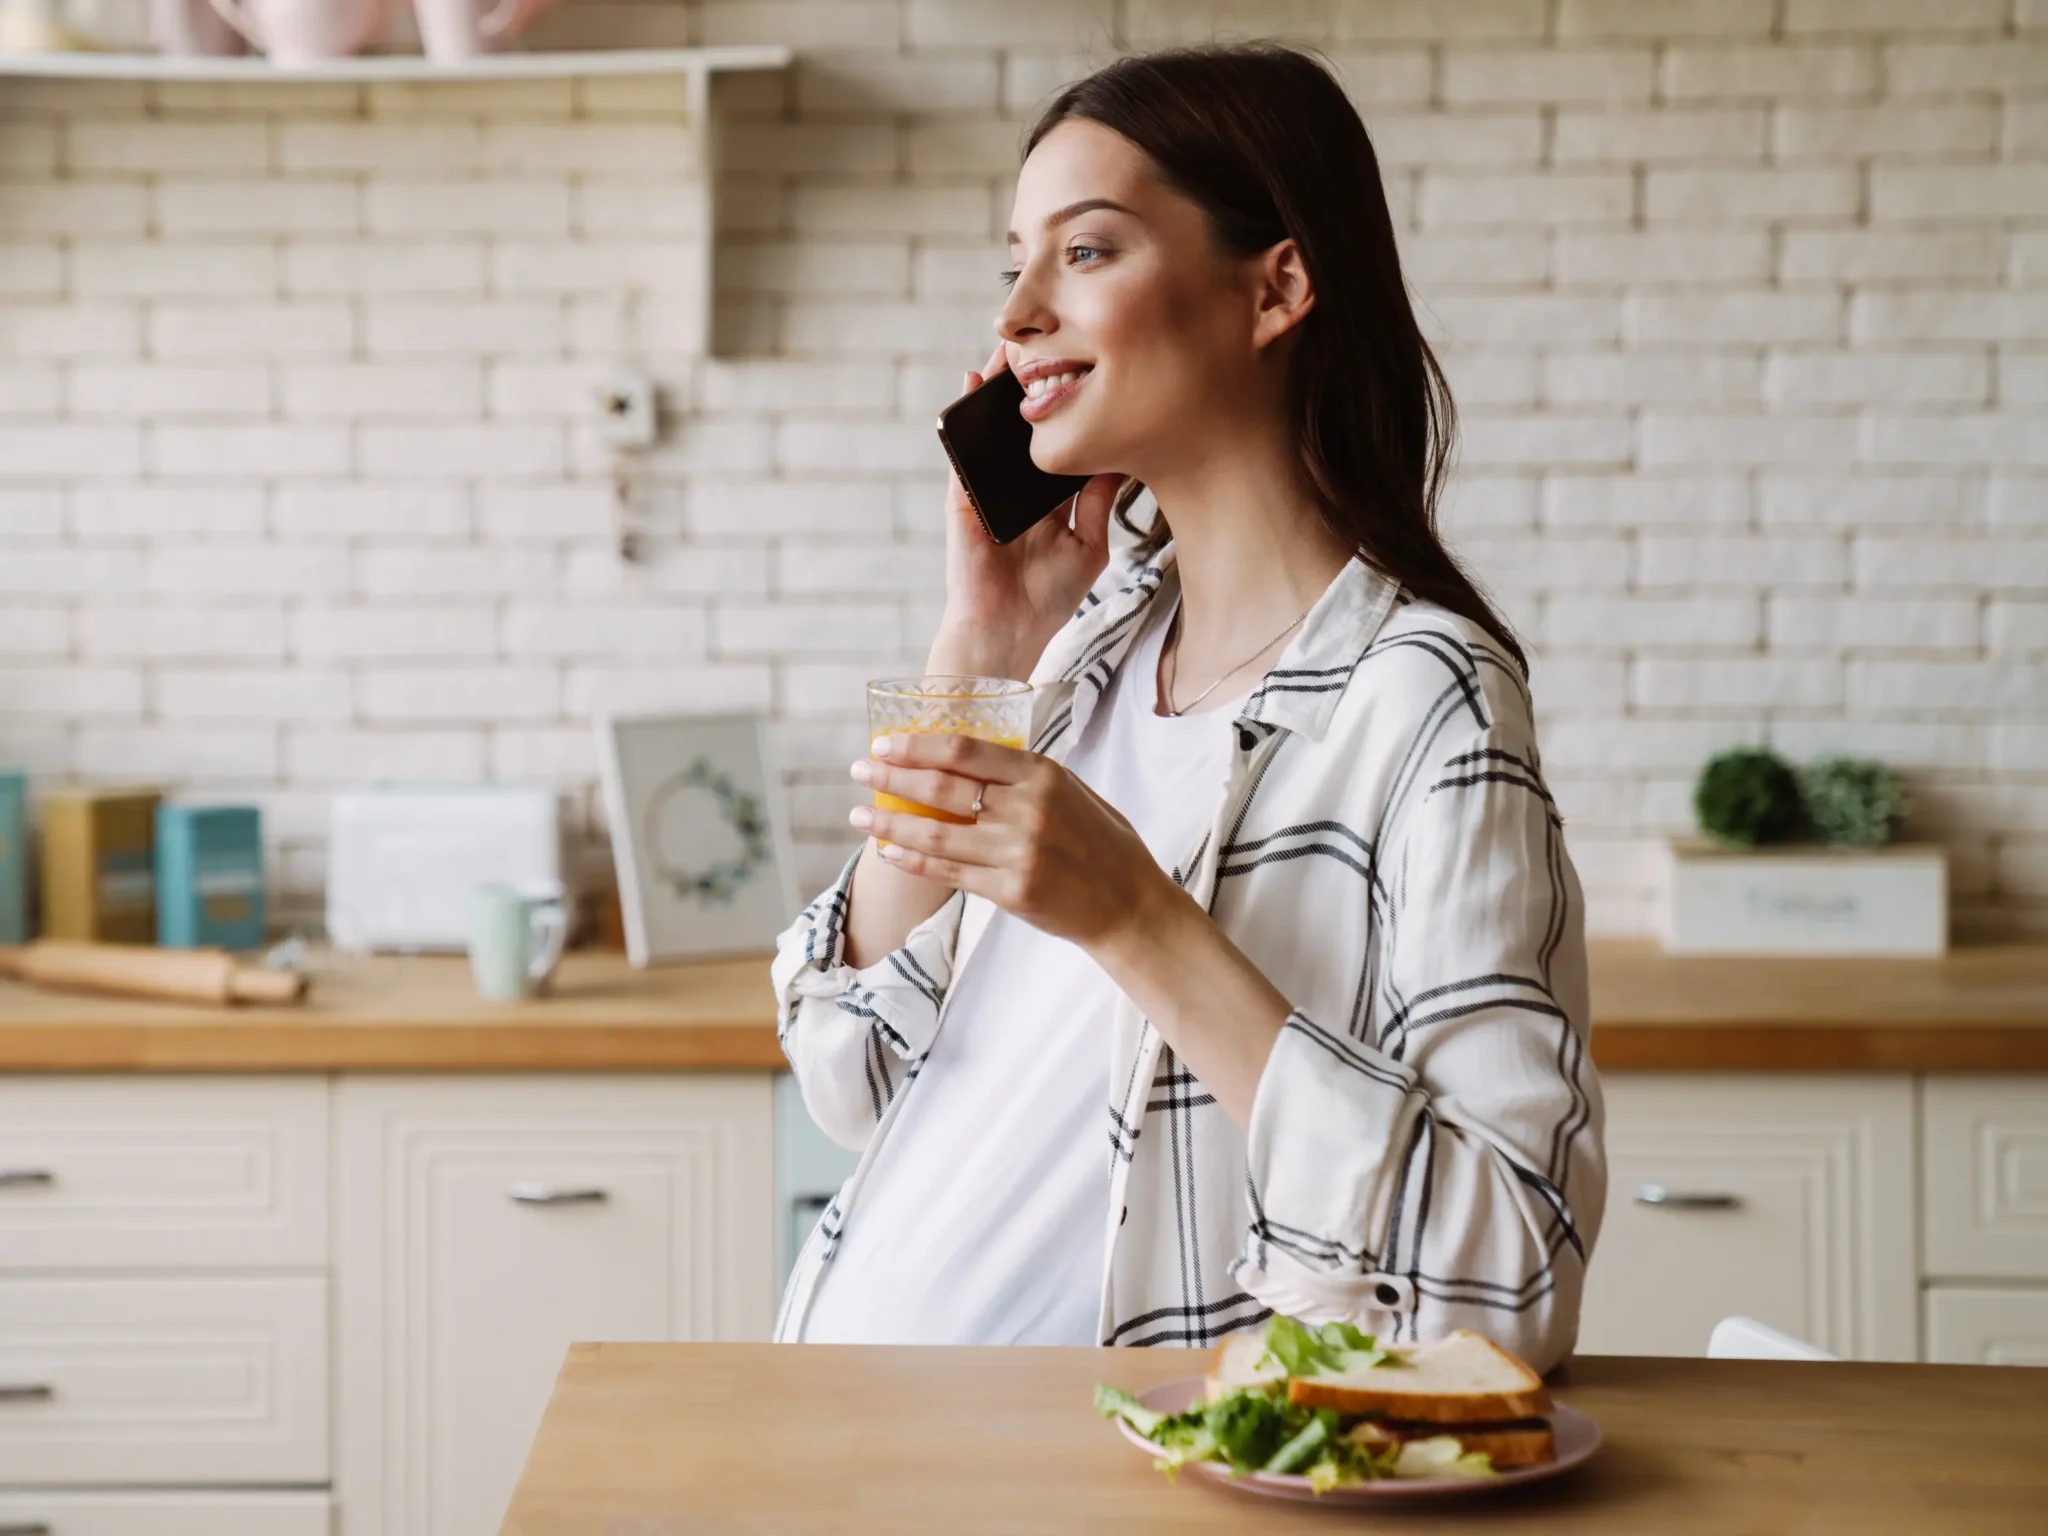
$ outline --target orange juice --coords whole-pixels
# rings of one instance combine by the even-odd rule
[[[959,815],[877,790],[872,794],[875,807],[957,824],[970,824],[973,817]],[[998,745],[1022,750],[1026,745],[1022,736],[982,736],[972,732],[947,732],[940,728],[928,728],[924,730],[898,730],[888,733],[895,735],[920,734],[969,734]]]
[[[1031,684],[1003,678],[956,675],[930,675],[869,682],[867,689],[870,748],[881,737],[932,734],[962,735],[1021,750],[1029,734],[1032,694]],[[880,808],[962,825],[974,819],[876,790],[872,802]]]

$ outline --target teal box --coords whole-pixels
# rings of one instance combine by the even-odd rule
[[[18,771],[0,770],[0,945],[23,944],[28,940],[29,830],[26,775]]]
[[[264,885],[260,812],[253,807],[164,805],[157,807],[155,848],[159,945],[174,948],[209,946],[238,950],[258,948],[264,940]]]

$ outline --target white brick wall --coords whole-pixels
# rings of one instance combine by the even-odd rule
[[[1016,139],[1051,89],[1119,48],[1274,31],[1327,46],[1375,130],[1412,275],[1466,411],[1465,448],[1445,525],[1535,649],[1547,757],[1602,929],[1644,927],[1655,837],[1685,825],[1690,777],[1707,754],[1738,741],[1885,755],[1915,780],[1915,832],[1949,844],[1965,932],[2048,931],[2048,12],[2038,0],[1036,0],[568,0],[536,25],[536,46],[786,40],[800,51],[787,78],[728,82],[718,358],[704,357],[690,312],[700,152],[672,78],[451,88],[7,86],[0,93],[0,760],[92,780],[157,776],[190,793],[254,796],[269,808],[288,912],[316,899],[325,795],[371,778],[541,778],[587,793],[593,708],[767,709],[775,716],[807,882],[838,863],[863,678],[914,666],[936,617],[940,563],[933,412],[986,349]],[[646,464],[647,559],[619,565],[602,454],[580,413],[590,378],[629,350],[663,382],[670,433]]]

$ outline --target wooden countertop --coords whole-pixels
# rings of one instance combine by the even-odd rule
[[[787,1065],[777,1042],[765,956],[635,971],[617,952],[579,951],[566,955],[547,998],[501,1005],[479,998],[462,957],[313,955],[313,982],[307,1002],[292,1007],[204,1007],[41,991],[0,981],[0,1071],[222,1071],[769,1070]]]
[[[1573,1536],[1721,1536],[1740,1531],[1968,1536],[2041,1532],[2048,1492],[2048,1371],[1989,1367],[1869,1365],[1592,1357],[1571,1362],[1552,1382],[1560,1399],[1593,1415],[1607,1438],[1592,1462],[1549,1483],[1415,1509],[1323,1510],[1163,1477],[1091,1409],[1091,1385],[1102,1379],[1134,1390],[1199,1371],[1202,1355],[1184,1350],[872,1348],[756,1345],[580,1344],[571,1347],[513,1497],[501,1536],[592,1536],[620,1532],[1004,1533],[1285,1532],[1571,1532]]]
[[[1939,959],[1734,959],[1670,956],[1649,941],[1601,941],[1590,944],[1595,1062],[1604,1070],[1791,1070],[2048,1071],[2048,944],[2000,944],[1958,949]]]
[[[551,998],[506,1006],[478,999],[461,958],[315,956],[311,1000],[302,1007],[223,1009],[47,993],[0,981],[0,1071],[440,1071],[771,1070],[782,1067],[764,956],[635,971],[615,952],[584,951],[566,957]],[[1961,949],[1942,960],[1847,961],[1699,959],[1667,956],[1647,941],[1598,941],[1593,944],[1594,1057],[1603,1070],[2048,1071],[2048,944]]]

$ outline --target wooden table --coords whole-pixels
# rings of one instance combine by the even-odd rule
[[[616,952],[586,951],[567,956],[550,999],[497,1005],[478,998],[465,961],[455,957],[356,957],[315,953],[311,1000],[293,1008],[209,1008],[42,992],[0,981],[0,1071],[506,1071],[775,1070],[782,1067],[766,956],[633,971]],[[1647,942],[1605,940],[1591,944],[1595,1063],[1607,1071],[2048,1071],[2048,944],[1964,948],[1941,960],[1850,961],[1697,959],[1668,956]]]
[[[1096,1379],[1136,1389],[1197,1371],[1201,1357],[1185,1350],[885,1350],[738,1343],[581,1343],[571,1347],[504,1523],[504,1536],[683,1536],[688,1532],[833,1532],[838,1536],[1036,1532],[1336,1532],[1571,1532],[1571,1536],[1829,1532],[1838,1536],[1970,1536],[1997,1531],[2038,1536],[2048,1524],[2048,1371],[1980,1366],[1812,1366],[1743,1360],[1579,1359],[1553,1379],[1556,1396],[1594,1415],[1609,1439],[1591,1463],[1548,1484],[1414,1510],[1332,1511],[1164,1479],[1089,1406]]]
[[[1733,1536],[1733,1532],[1846,1536],[2038,1536],[2048,1525],[2048,1370],[1591,1357],[1570,1363],[1552,1382],[1560,1398],[1594,1415],[1608,1439],[1592,1463],[1551,1483],[1417,1510],[1332,1511],[1262,1499],[1186,1480],[1172,1487],[1089,1406],[1095,1380],[1138,1388],[1196,1372],[1202,1356],[1181,1350],[872,1349],[816,1346],[583,1344],[572,1346],[503,1525],[504,1536],[739,1536],[743,1533],[828,1532],[843,1536],[1230,1531],[1559,1532],[1577,1536]]]

